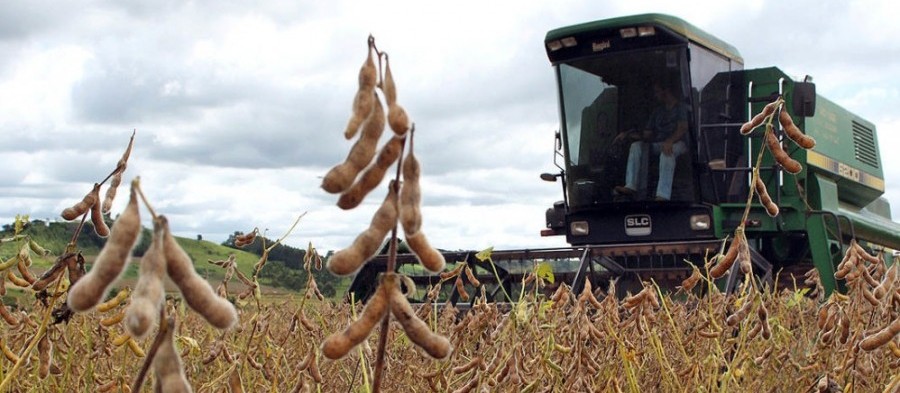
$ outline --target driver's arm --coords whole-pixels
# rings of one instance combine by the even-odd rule
[[[686,133],[688,126],[687,121],[679,121],[676,126],[675,130],[671,136],[664,141],[668,143],[673,144],[681,140]]]
[[[679,141],[686,134],[687,128],[687,122],[682,120],[677,123],[675,131],[665,140],[663,141],[662,148],[662,152],[666,155],[671,156],[674,152],[673,145]]]

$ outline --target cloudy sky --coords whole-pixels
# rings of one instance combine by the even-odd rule
[[[814,75],[819,93],[874,122],[878,128],[888,188],[896,219],[900,210],[900,155],[887,153],[900,142],[900,27],[894,22],[899,8],[891,1],[709,1],[678,5],[671,1],[469,1],[439,2],[271,1],[254,7],[238,1],[78,1],[11,0],[0,2],[0,220],[9,223],[17,213],[48,220],[79,199],[114,167],[133,129],[138,133],[125,181],[139,175],[148,198],[180,235],[223,241],[233,230],[268,229],[270,237],[279,237],[300,213],[308,212],[287,243],[302,247],[310,240],[321,250],[343,248],[364,228],[385,193],[382,186],[360,207],[347,213],[334,206],[336,198],[318,188],[326,170],[343,160],[350,146],[342,137],[369,33],[374,34],[379,48],[390,53],[400,100],[417,124],[416,150],[423,167],[424,230],[434,246],[450,249],[562,247],[564,238],[539,238],[546,208],[561,197],[559,184],[542,182],[537,175],[552,170],[552,136],[558,121],[553,75],[542,40],[548,30],[571,24],[636,13],[661,12],[681,17],[738,47],[748,68],[777,65],[793,76]],[[127,198],[121,197],[112,213],[119,213]]]

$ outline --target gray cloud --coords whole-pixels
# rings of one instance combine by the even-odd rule
[[[54,29],[65,22],[70,16],[69,12],[76,6],[70,2],[60,3],[45,0],[27,1],[14,1],[0,3],[0,42],[21,40],[39,33]]]
[[[293,2],[270,2],[250,8],[239,2],[128,1],[124,2],[10,2],[0,5],[0,84],[16,91],[0,92],[0,110],[18,102],[34,103],[28,114],[2,112],[0,158],[9,165],[0,175],[0,220],[21,213],[54,218],[62,207],[80,198],[115,165],[133,128],[138,133],[127,178],[140,175],[157,208],[170,216],[176,233],[222,241],[231,231],[263,226],[277,237],[301,210],[310,212],[289,241],[302,247],[310,240],[326,249],[346,246],[366,226],[385,193],[383,184],[358,209],[344,212],[334,206],[337,197],[319,190],[320,176],[344,159],[351,144],[340,135],[348,116],[368,32],[374,33],[382,50],[389,50],[402,104],[417,123],[415,150],[422,164],[426,230],[436,247],[467,249],[488,246],[562,245],[562,240],[537,238],[545,209],[561,197],[559,184],[542,182],[537,174],[553,170],[552,140],[558,119],[554,76],[543,47],[543,36],[549,29],[580,22],[648,11],[677,14],[738,47],[750,67],[779,66],[791,74],[814,74],[821,93],[877,122],[883,147],[894,145],[885,114],[900,105],[897,82],[884,76],[900,72],[897,31],[884,10],[890,3],[751,3],[735,5],[712,3],[690,8],[664,2],[649,4],[623,3],[601,8],[590,2],[568,1],[547,8],[525,3],[466,3],[436,7],[416,4],[360,4]],[[71,64],[72,78],[49,86],[25,72],[39,56],[72,47],[85,56],[81,65]],[[416,15],[415,19],[391,20],[398,7]],[[41,93],[66,98],[42,108]],[[890,189],[897,177],[886,162],[887,185]],[[507,18],[488,17],[499,9],[507,9]],[[892,187],[886,195],[897,200]]]

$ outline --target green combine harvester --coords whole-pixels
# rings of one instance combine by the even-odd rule
[[[815,267],[828,294],[839,287],[833,272],[852,238],[892,260],[894,249],[900,248],[900,225],[891,221],[890,206],[883,196],[885,184],[875,125],[816,94],[814,85],[808,80],[795,80],[776,67],[744,70],[742,57],[734,47],[677,18],[656,13],[597,21],[549,31],[544,42],[558,81],[561,129],[557,136],[559,174],[541,176],[548,180],[562,179],[565,199],[547,212],[547,235],[565,235],[569,244],[593,248],[605,268],[625,274],[636,272],[656,273],[684,267],[684,259],[702,264],[702,253],[715,252],[740,223],[745,209],[752,167],[763,142],[764,126],[747,137],[740,135],[740,126],[778,97],[785,98],[785,108],[802,131],[817,141],[815,148],[806,151],[791,143],[785,144],[790,155],[804,166],[799,175],[788,174],[766,152],[760,168],[761,177],[782,212],[773,219],[760,204],[754,204],[745,224],[754,264],[758,274],[770,281],[773,274],[796,275]],[[643,128],[654,107],[654,83],[668,83],[679,105],[686,107],[687,133],[682,139],[686,150],[676,158],[670,197],[658,201],[659,155],[646,149],[634,193],[616,195],[616,187],[625,183],[631,140],[616,137],[625,130]],[[776,136],[785,137],[776,122]]]
[[[619,293],[640,288],[641,282],[653,279],[662,286],[673,288],[709,257],[719,252],[743,219],[753,167],[761,147],[765,126],[746,136],[740,134],[740,126],[762,110],[763,106],[781,97],[795,124],[818,144],[808,151],[789,142],[783,144],[790,156],[802,164],[802,172],[790,175],[766,151],[759,172],[781,214],[771,218],[755,199],[744,227],[751,249],[754,274],[770,284],[778,277],[785,283],[801,282],[806,271],[817,269],[826,293],[842,289],[833,274],[852,238],[892,263],[895,249],[900,249],[900,225],[891,221],[890,205],[883,196],[885,184],[875,125],[817,94],[809,77],[797,81],[776,67],[745,69],[738,49],[676,17],[654,13],[596,21],[552,30],[546,34],[545,48],[557,80],[561,126],[555,137],[554,163],[561,171],[542,174],[541,179],[562,183],[563,199],[546,211],[547,227],[540,233],[544,236],[564,235],[571,248],[494,251],[493,263],[500,268],[498,281],[489,266],[474,257],[475,251],[446,253],[448,262],[462,261],[475,268],[481,281],[495,284],[492,297],[503,287],[509,292],[536,261],[554,263],[554,272],[579,292],[587,277],[599,288],[617,277]],[[371,275],[384,270],[386,256],[378,256],[362,270],[350,290],[363,300],[370,292]],[[728,290],[736,284],[736,268],[721,285]],[[398,266],[415,261],[411,255],[399,255]],[[435,277],[415,277],[420,284],[435,283]],[[776,120],[775,131],[780,140],[786,139]]]

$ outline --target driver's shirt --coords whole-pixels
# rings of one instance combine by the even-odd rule
[[[645,128],[653,132],[653,142],[662,142],[671,136],[677,128],[677,124],[682,121],[687,122],[688,116],[687,106],[681,103],[677,103],[671,108],[667,108],[663,105],[658,107],[652,112]],[[686,135],[681,138],[684,140]]]

